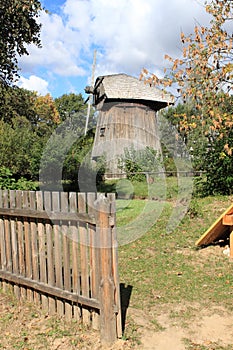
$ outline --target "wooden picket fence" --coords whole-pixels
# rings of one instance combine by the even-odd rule
[[[19,299],[26,300],[36,303],[48,314],[57,314],[69,320],[73,318],[100,331],[102,342],[107,343],[113,342],[122,335],[120,295],[118,271],[116,226],[115,203],[115,196],[111,194],[106,197],[102,194],[88,193],[76,193],[56,192],[0,190],[0,283],[3,290],[11,289]]]

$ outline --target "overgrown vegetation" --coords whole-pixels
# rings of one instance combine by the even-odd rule
[[[181,104],[166,114],[177,127],[177,130],[182,136],[186,144],[193,148],[193,159],[195,167],[206,172],[206,177],[202,187],[204,195],[217,193],[224,194],[231,194],[232,182],[232,167],[233,161],[232,126],[233,100],[232,96],[233,80],[233,51],[232,34],[229,25],[232,21],[233,0],[212,0],[205,3],[206,12],[211,16],[210,24],[205,27],[196,23],[193,34],[186,35],[181,31],[182,57],[175,58],[165,55],[166,59],[171,63],[162,79],[144,69],[140,77],[150,83],[168,90],[170,86],[177,90],[177,97]]]
[[[159,156],[155,150],[149,147],[142,149],[137,150],[132,146],[129,148],[124,149],[124,153],[119,158],[118,166],[121,171],[126,174],[126,175],[129,180],[140,181],[145,181],[145,173],[152,173],[158,172],[161,165],[161,161]]]
[[[38,183],[33,181],[27,180],[26,178],[22,177],[18,178],[20,179],[15,179],[12,172],[8,168],[4,167],[1,167],[0,170],[0,187],[1,189],[20,190],[37,190],[38,188]]]
[[[86,117],[86,107],[82,96],[73,94],[63,96],[54,100],[50,95],[43,96],[39,96],[35,93],[23,89],[8,87],[4,92],[4,98],[0,106],[0,168],[5,169],[9,169],[9,184],[14,177],[16,183],[21,177],[30,182],[35,181],[38,183],[41,172],[46,171],[46,179],[55,186],[57,181],[68,181],[75,188],[78,176],[79,168],[90,151],[93,142],[94,134],[93,129],[95,122],[93,115],[93,110],[90,119],[90,130],[85,138],[83,133]],[[56,178],[59,174],[58,170],[62,166],[60,178]],[[21,189],[25,189],[24,185]],[[28,188],[32,186],[29,184]]]

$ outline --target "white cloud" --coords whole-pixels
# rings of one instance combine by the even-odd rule
[[[18,83],[18,86],[28,90],[35,91],[39,93],[37,94],[43,95],[47,95],[45,94],[49,93],[48,86],[48,82],[34,75],[31,75],[28,79],[24,77],[21,77]]]
[[[43,67],[49,71],[62,76],[82,76],[86,73],[79,63],[81,60],[80,52],[82,48],[82,44],[78,39],[75,31],[63,22],[62,18],[56,14],[50,15],[44,12],[41,15],[40,20],[42,24],[41,36],[42,48],[38,48],[33,45],[29,46],[29,55],[25,56],[20,59],[20,65],[23,72],[31,72],[41,65]]]
[[[30,45],[30,55],[20,59],[23,73],[38,75],[41,70],[49,76],[72,77],[82,77],[90,75],[93,47],[98,48],[96,75],[123,72],[138,76],[143,66],[155,71],[163,70],[165,53],[175,57],[181,53],[180,36],[181,29],[187,34],[192,33],[195,19],[203,24],[207,24],[208,18],[203,6],[204,0],[119,0],[115,1],[103,0],[66,0],[59,10],[59,14],[48,14],[44,12],[41,16],[42,28],[41,37],[43,48],[39,49]]]
[[[120,0],[116,1],[100,0],[67,0],[64,7],[64,12],[67,17],[67,25],[74,30],[77,30],[78,36],[85,45],[85,49],[87,49],[87,42],[90,50],[91,45],[97,45],[100,49],[102,54],[99,58],[99,70],[101,66],[103,75],[107,71],[117,72],[122,71],[133,74],[138,73],[143,66],[160,66],[164,65],[163,58],[166,53],[175,55],[180,54],[179,41],[180,33],[181,29],[187,33],[191,32],[193,28],[195,18],[206,23],[208,18],[202,6],[195,0],[170,0],[168,3],[163,0]]]

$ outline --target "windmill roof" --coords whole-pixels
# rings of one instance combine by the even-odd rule
[[[95,88],[101,85],[101,95],[104,94],[107,98],[112,99],[125,99],[144,100],[160,102],[167,103],[173,103],[173,97],[171,94],[165,93],[159,89],[155,87],[145,83],[145,82],[133,77],[126,74],[116,74],[112,75],[101,76],[97,78],[95,84]]]

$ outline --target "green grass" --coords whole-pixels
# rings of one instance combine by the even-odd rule
[[[163,211],[152,227],[138,239],[120,247],[119,252],[120,274],[122,282],[133,286],[131,305],[137,308],[148,308],[167,303],[198,302],[204,304],[215,303],[226,307],[232,310],[233,283],[232,264],[225,255],[209,254],[205,257],[199,249],[195,247],[195,242],[231,202],[229,197],[195,199],[195,214],[193,218],[188,213],[180,224],[172,233],[168,234],[166,230],[166,226],[172,210],[172,203],[167,202],[163,207]],[[124,227],[130,219],[134,221],[143,205],[140,201],[134,200],[129,202],[129,206],[117,211],[117,220],[120,232],[124,232]],[[146,225],[143,220],[140,225]],[[121,208],[121,201],[118,206]]]
[[[178,179],[175,177],[168,177],[165,179],[159,177],[154,179],[154,183],[149,184],[145,181],[131,181],[127,179],[111,180],[107,180],[97,189],[101,192],[116,192],[119,198],[137,198],[144,199],[152,197],[162,199],[170,199],[176,196],[178,192]],[[184,178],[183,177],[184,181],[189,181],[191,178]]]
[[[206,198],[194,198],[189,205],[190,209],[179,225],[172,233],[168,234],[166,227],[174,206],[174,200],[164,202],[154,201],[155,216],[159,205],[163,209],[152,226],[137,239],[119,247],[119,259],[120,279],[122,283],[132,286],[132,292],[130,300],[130,306],[136,309],[145,310],[150,320],[151,328],[156,332],[163,332],[163,328],[156,318],[164,312],[169,317],[171,324],[178,325],[186,330],[192,328],[192,324],[199,316],[202,309],[214,310],[219,307],[232,313],[233,281],[232,264],[219,247],[215,246],[202,249],[196,247],[195,242],[222,213],[232,202],[232,197],[208,197]],[[132,200],[124,207],[121,201],[117,201],[117,218],[118,232],[127,234],[127,226],[136,221],[139,227],[145,225],[145,220],[136,220],[148,201]],[[196,344],[189,337],[183,340],[187,350],[232,350],[232,345],[223,345],[219,342],[212,342],[200,344]]]

